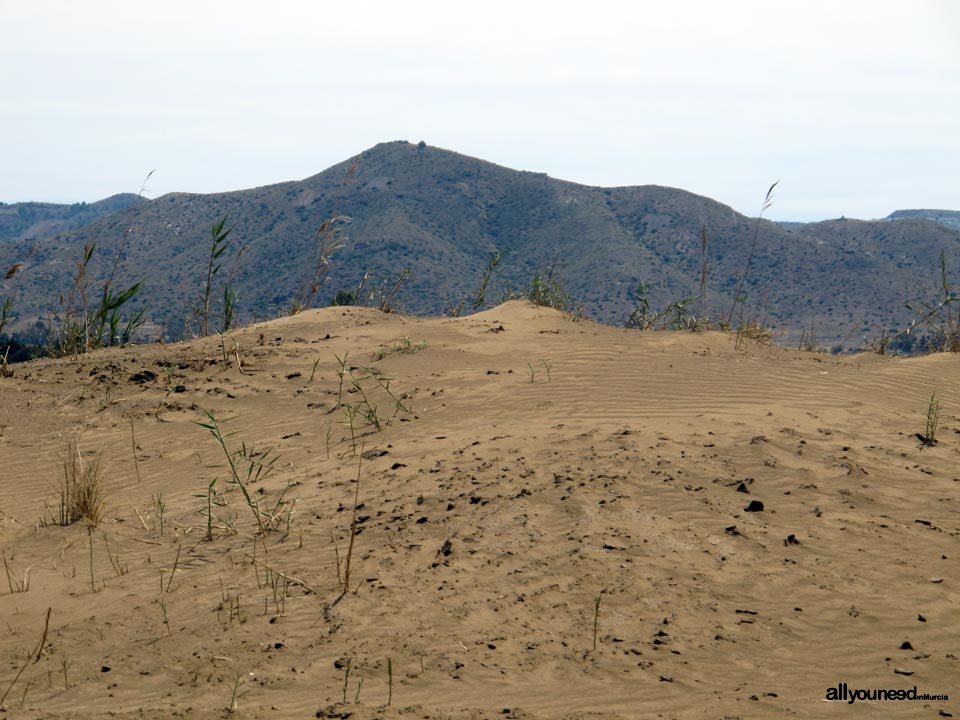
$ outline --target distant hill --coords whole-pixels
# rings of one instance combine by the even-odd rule
[[[60,204],[37,202],[25,202],[9,204],[0,203],[0,242],[12,240],[25,240],[62,233],[85,225],[142,201],[138,195],[127,193],[115,195],[93,203]]]
[[[960,211],[929,209],[909,209],[907,210],[898,210],[890,214],[887,218],[889,220],[897,220],[907,218],[925,218],[942,224],[954,230],[960,231]]]
[[[381,144],[309,178],[236,192],[202,195],[175,193],[132,205],[85,226],[42,239],[24,267],[17,322],[21,329],[56,310],[58,293],[68,288],[74,263],[86,242],[98,242],[91,276],[104,277],[123,238],[128,241],[118,266],[119,282],[145,281],[137,303],[169,338],[181,334],[210,253],[210,225],[225,214],[233,231],[221,278],[231,277],[239,293],[238,306],[244,318],[274,316],[293,302],[316,260],[316,233],[322,222],[335,213],[353,218],[343,234],[347,244],[333,256],[332,271],[315,304],[323,304],[339,290],[355,288],[366,271],[371,289],[409,269],[410,279],[398,299],[408,312],[437,314],[473,294],[490,253],[501,249],[505,255],[487,295],[489,305],[509,290],[525,288],[534,272],[553,264],[572,297],[583,302],[588,316],[619,325],[628,318],[639,282],[646,282],[654,306],[697,294],[701,267],[701,232],[707,229],[708,308],[725,315],[749,252],[756,222],[715,201],[681,190],[657,186],[598,188],[515,170],[439,148],[399,141]],[[935,294],[939,252],[945,249],[954,269],[960,267],[960,233],[924,218],[874,222],[839,220],[786,227],[762,220],[758,246],[747,282],[748,314],[765,318],[786,331],[787,341],[812,327],[817,341],[831,344],[847,337],[854,346],[883,327],[902,327],[909,318],[902,304]],[[26,259],[31,243],[20,240],[0,244],[0,268]]]

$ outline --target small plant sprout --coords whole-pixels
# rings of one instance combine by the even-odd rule
[[[132,417],[130,420],[132,455],[134,463],[137,480],[138,483],[142,482],[139,468],[139,464],[137,456],[137,447],[134,424],[134,420]]]
[[[345,377],[349,369],[347,364],[348,354],[345,352],[342,358],[335,354],[335,357],[339,365],[338,373],[339,381],[337,405],[339,409],[342,405]]]
[[[387,659],[388,685],[388,697],[387,706],[391,706],[392,701],[393,671],[392,660],[389,656]]]
[[[495,251],[490,255],[486,269],[484,273],[476,295],[472,303],[472,312],[476,313],[484,303],[486,298],[486,291],[490,280],[493,274],[499,265],[503,257],[503,251]]]
[[[119,548],[117,548],[115,552],[111,552],[106,532],[103,533],[103,538],[109,560],[116,576],[119,577],[127,574],[129,570],[128,565],[120,562]]]
[[[165,598],[161,597],[158,601],[162,614],[163,618],[163,622],[166,627],[166,631],[168,636],[173,634],[170,626],[167,607]]]
[[[338,584],[342,594],[337,598],[337,602],[344,597],[350,589],[353,551],[357,532],[358,518],[359,491],[363,456],[362,446],[358,461],[358,467],[352,516],[349,542],[345,559],[342,565],[342,575],[339,553],[335,546],[337,564]]]
[[[937,444],[936,434],[939,426],[940,416],[940,405],[939,401],[936,397],[936,393],[932,393],[928,401],[928,406],[926,415],[925,432],[920,438],[924,445],[931,446]]]
[[[591,652],[595,652],[597,648],[598,626],[600,602],[601,604],[602,590],[601,593],[597,595],[594,602],[595,608],[593,627],[593,643]]]
[[[93,527],[89,524],[87,527],[88,532],[89,550],[89,563],[90,577],[91,591],[95,593],[97,592],[95,583],[94,566],[94,554],[92,536]]]
[[[360,669],[360,674],[354,699],[354,703],[360,703],[360,697],[364,680],[364,668],[361,664]]]
[[[71,663],[68,657],[63,653],[60,657],[60,661],[64,682],[64,686],[65,690],[69,689],[68,672]]]
[[[214,478],[209,482],[206,494],[199,496],[205,498],[206,504],[205,513],[202,509],[200,512],[206,516],[207,523],[206,540],[213,541],[213,506],[216,495],[215,485],[217,480]]]
[[[167,584],[166,588],[166,592],[170,592],[175,573],[177,571],[182,548],[182,544],[179,544],[174,564],[171,571]]]
[[[345,670],[345,674],[343,690],[343,704],[346,704],[347,700],[347,692],[350,673],[352,662],[352,658],[347,656],[345,663],[343,663]]]
[[[236,676],[229,707],[228,708],[228,712],[232,714],[237,710],[237,698],[239,689],[243,682],[240,672],[238,670]]]
[[[163,535],[165,503],[161,492],[159,492],[155,498],[155,506],[158,520],[159,534]]]
[[[527,363],[530,375],[530,383],[534,383],[537,372],[539,372],[539,367],[534,365],[528,361]],[[542,359],[541,359],[540,363],[547,377],[547,383],[552,380],[550,371],[552,366]]]
[[[217,478],[213,478],[209,483],[205,492],[194,496],[203,500],[203,504],[198,512],[206,521],[206,531],[205,538],[208,542],[213,540],[214,521],[221,523],[224,528],[234,533],[236,532],[233,522],[230,518],[217,516],[216,508],[225,508],[228,504],[216,487]]]

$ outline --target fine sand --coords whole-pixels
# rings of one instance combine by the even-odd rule
[[[0,541],[7,567],[0,581],[0,694],[6,691],[39,642],[50,609],[48,636],[5,698],[0,718],[714,718],[934,718],[960,715],[960,358],[949,354],[902,360],[871,355],[840,357],[736,342],[734,334],[639,333],[573,320],[553,310],[512,302],[471,317],[418,319],[361,308],[326,308],[237,330],[226,339],[109,349],[77,359],[26,363],[0,382]],[[55,525],[67,445],[77,439],[86,463],[99,458],[107,493],[99,527]],[[210,431],[206,410],[219,419],[229,451],[243,448],[275,469],[246,488],[262,510],[278,516],[263,536]],[[844,681],[851,688],[909,689],[951,696],[946,700],[829,703],[826,691]],[[920,442],[932,392],[943,408],[935,447]],[[337,564],[347,562],[355,497],[358,501],[349,593],[340,597]],[[215,479],[213,540],[206,539],[206,498]],[[343,356],[362,390],[339,384]],[[380,431],[364,419],[376,408]]]

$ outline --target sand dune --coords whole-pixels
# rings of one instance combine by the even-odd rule
[[[105,350],[81,358],[27,363],[0,381],[0,537],[11,582],[0,582],[0,694],[6,690],[40,638],[47,610],[52,607],[49,634],[38,662],[29,664],[3,703],[8,718],[223,718],[237,688],[235,716],[250,718],[723,718],[946,717],[957,715],[960,669],[960,358],[944,355],[915,359],[828,356],[737,342],[730,334],[638,333],[572,320],[555,311],[512,302],[471,317],[416,319],[359,308],[328,308],[237,330],[224,346],[219,339]],[[100,457],[107,488],[106,512],[98,528],[54,524],[64,452],[76,438],[86,458]],[[276,528],[260,537],[253,514],[229,478],[223,451],[201,423],[207,410],[222,421],[228,447],[272,450],[275,472],[250,487],[259,504],[282,513]],[[826,690],[845,681],[851,688],[902,688],[950,695],[949,700],[826,702]],[[340,598],[337,564],[347,553],[355,493],[360,497],[350,592]],[[937,446],[918,441],[932,391],[943,407]],[[220,500],[212,540],[206,540],[205,492],[215,478]],[[345,357],[363,391],[340,390],[339,359]],[[359,417],[373,406],[383,426],[378,431]],[[343,405],[358,407],[352,441]]]

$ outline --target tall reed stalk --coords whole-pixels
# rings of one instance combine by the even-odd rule
[[[758,240],[761,221],[764,212],[771,207],[773,203],[772,196],[774,190],[781,180],[778,180],[771,185],[766,194],[759,214],[756,221],[754,235],[745,268],[739,278],[733,302],[726,319],[727,326],[731,325],[736,308],[739,302],[742,310],[743,301],[742,288],[751,268]]]

